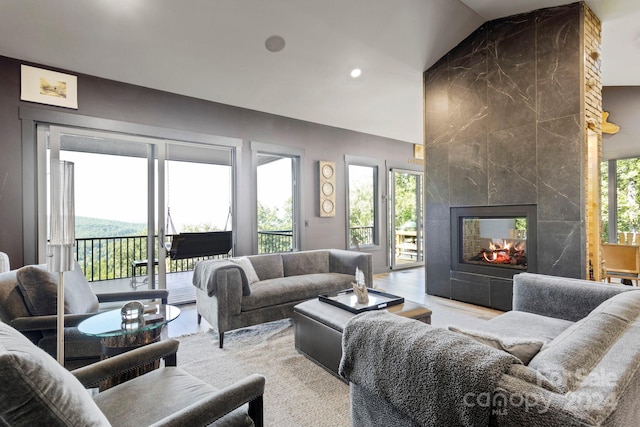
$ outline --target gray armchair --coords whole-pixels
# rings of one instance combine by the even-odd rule
[[[265,380],[263,376],[253,374],[223,389],[218,389],[190,375],[176,366],[176,354],[179,343],[174,339],[148,345],[70,372],[62,367],[51,357],[10,326],[0,322],[0,377],[5,385],[0,390],[0,418],[5,425],[18,426],[46,425],[51,426],[87,425],[98,426],[192,426],[196,425],[233,426],[263,426],[262,398],[264,391]],[[165,359],[164,366],[92,396],[84,389],[95,387],[102,381],[134,369],[143,363]]]
[[[48,273],[44,265],[24,267],[0,274],[0,320],[15,328],[48,353],[55,357],[57,341],[56,335],[57,325],[57,274]],[[100,338],[84,336],[77,329],[77,324],[101,310],[101,304],[118,301],[145,300],[157,299],[166,304],[168,294],[167,290],[142,290],[115,293],[95,294],[77,263],[74,270],[65,274],[65,365],[69,370],[100,360],[101,352]]]

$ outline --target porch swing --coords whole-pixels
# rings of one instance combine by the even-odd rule
[[[169,192],[167,192],[167,208],[166,225],[165,230],[171,229],[171,233],[172,237],[171,242],[164,242],[164,246],[170,259],[177,260],[228,254],[232,248],[232,231],[227,231],[228,226],[231,218],[231,203],[229,203],[229,208],[224,231],[192,232],[185,232],[177,233],[170,212]],[[135,290],[139,285],[136,280],[136,272],[138,268],[146,267],[148,264],[148,260],[133,260],[132,265],[133,275],[131,285]],[[158,265],[158,259],[154,259],[154,265]],[[145,277],[143,284],[147,282]],[[167,170],[167,181],[169,179]]]
[[[168,206],[167,215],[167,224],[171,226],[173,237],[168,252],[170,259],[174,260],[228,254],[232,248],[232,231],[182,232],[177,235],[170,214],[170,209]],[[231,212],[230,208],[227,220],[228,222]]]

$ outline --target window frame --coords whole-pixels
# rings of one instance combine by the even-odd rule
[[[381,228],[382,220],[381,216],[382,212],[381,205],[381,193],[382,185],[380,181],[381,177],[380,171],[385,169],[381,160],[374,158],[359,156],[345,155],[345,210],[346,214],[345,221],[345,247],[350,250],[358,250],[363,249],[367,250],[378,249],[381,247]],[[351,227],[350,220],[350,184],[349,167],[352,166],[372,167],[373,171],[373,197],[374,201],[373,240],[372,244],[353,246],[350,240],[350,231]]]
[[[301,148],[254,141],[250,141],[251,159],[251,188],[252,197],[251,204],[252,240],[252,253],[257,254],[258,250],[257,197],[257,178],[258,158],[259,154],[291,158],[293,162],[292,181],[293,189],[293,251],[299,251],[304,249],[306,238],[302,225],[302,206],[304,206],[304,192],[302,191],[304,178],[304,160],[305,150]]]

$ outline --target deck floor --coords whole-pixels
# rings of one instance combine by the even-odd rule
[[[168,303],[175,305],[189,304],[195,302],[195,288],[192,284],[193,271],[187,272],[167,273],[166,286],[169,291]],[[131,291],[135,289],[131,286],[131,277],[124,279],[118,279],[90,282],[95,293],[105,293]],[[149,289],[148,284],[143,283],[143,277],[138,277],[137,280],[138,287],[136,289]]]

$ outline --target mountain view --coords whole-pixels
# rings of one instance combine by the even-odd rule
[[[77,216],[75,219],[76,223],[76,238],[80,239],[84,238],[107,237],[117,237],[126,236],[145,235],[147,227],[145,223],[134,223],[95,218]]]

